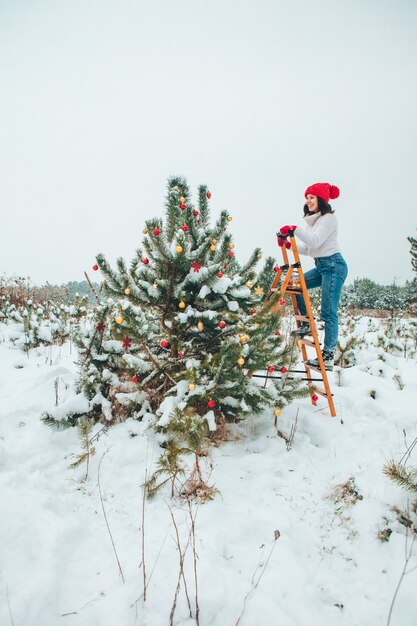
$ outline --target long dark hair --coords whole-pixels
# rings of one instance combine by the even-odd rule
[[[318,212],[320,212],[322,216],[323,215],[329,213],[334,213],[334,211],[329,203],[327,203],[321,198],[317,196],[318,206]],[[304,212],[304,216],[309,215],[313,215],[314,213],[309,211],[307,204],[305,204],[303,208]]]

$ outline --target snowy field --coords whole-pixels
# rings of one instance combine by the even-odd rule
[[[417,548],[390,508],[395,505],[404,510],[413,498],[386,477],[381,468],[392,458],[399,460],[417,435],[417,361],[399,354],[381,357],[381,348],[369,346],[358,354],[357,365],[329,375],[338,417],[331,419],[324,399],[314,409],[308,399],[294,402],[279,417],[278,430],[288,435],[298,419],[291,447],[277,434],[270,411],[249,420],[233,432],[235,440],[211,449],[210,457],[202,461],[209,482],[218,489],[215,499],[199,506],[171,500],[168,489],[144,504],[144,534],[142,530],[143,482],[160,454],[159,437],[149,424],[130,420],[115,426],[97,440],[89,466],[69,467],[81,450],[77,429],[55,431],[40,422],[40,414],[73,394],[72,384],[76,377],[76,353],[72,345],[33,348],[28,355],[8,341],[9,327],[0,323],[0,479],[2,512],[0,524],[0,625],[7,626],[156,626],[196,624],[196,596],[199,608],[199,626],[380,626],[387,624],[392,601],[408,554],[412,553],[392,610],[390,626],[417,626]],[[179,553],[172,515],[175,519],[184,556],[184,570],[192,617],[181,580],[174,616],[170,619],[179,573]],[[195,542],[198,591],[196,595],[193,551],[190,513],[195,519]],[[147,578],[146,602],[143,596],[142,533]],[[393,530],[388,542],[381,542],[376,535],[388,527]],[[417,465],[416,452],[408,464]],[[392,378],[398,373],[401,386]],[[342,495],[338,485],[346,485]]]

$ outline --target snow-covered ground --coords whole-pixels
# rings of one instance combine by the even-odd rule
[[[412,541],[390,510],[394,504],[403,509],[412,498],[382,474],[383,465],[391,458],[399,460],[417,434],[417,361],[389,354],[383,363],[377,348],[368,347],[359,353],[356,365],[330,376],[338,418],[331,418],[324,400],[314,409],[308,399],[295,402],[283,411],[277,427],[287,435],[298,418],[292,448],[276,433],[271,412],[251,419],[234,431],[237,439],[212,448],[204,468],[218,492],[213,501],[190,507],[195,523],[200,626],[379,626],[386,625],[391,604]],[[86,465],[70,468],[81,448],[77,429],[54,431],[42,423],[39,414],[68,398],[76,376],[75,353],[70,345],[35,348],[27,355],[7,341],[8,327],[0,324],[0,465],[1,513],[0,522],[0,624],[15,626],[168,626],[179,572],[179,554],[171,512],[176,521],[182,548],[186,548],[191,518],[187,504],[171,500],[168,489],[145,503],[144,547],[148,597],[143,601],[142,532],[142,484],[160,454],[159,437],[148,424],[130,420],[110,428],[95,444],[96,454],[91,458],[86,481]],[[417,625],[417,544],[392,608],[391,626]],[[196,597],[191,544],[185,554],[185,575],[193,617]],[[182,582],[172,624],[192,624]],[[356,492],[339,501],[334,488],[349,481]],[[376,534],[388,525],[393,531],[388,542],[379,541]],[[399,373],[402,389],[392,377]],[[416,453],[409,464],[417,465]]]

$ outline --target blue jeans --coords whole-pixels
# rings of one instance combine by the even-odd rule
[[[315,259],[315,263],[316,267],[306,272],[304,276],[306,283],[307,289],[322,287],[321,300],[321,318],[325,323],[324,350],[332,351],[337,347],[338,333],[338,307],[343,285],[347,276],[348,270],[347,264],[339,252],[327,257],[320,257]],[[298,294],[296,297],[300,314],[306,316],[307,312],[303,296]]]

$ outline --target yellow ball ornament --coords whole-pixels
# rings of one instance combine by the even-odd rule
[[[278,407],[274,409],[274,415],[275,417],[279,417],[281,414],[281,409]]]
[[[233,219],[231,215],[228,215],[227,217],[227,221],[231,222]]]
[[[184,301],[180,301],[178,306],[179,306],[180,309],[184,309],[186,307],[186,303]]]
[[[234,249],[235,245],[233,242],[230,242],[228,247],[230,248],[228,249],[232,249],[230,250]]]
[[[145,227],[142,232],[143,232],[144,236],[145,235],[149,232],[148,231]]]
[[[242,366],[245,362],[244,358],[240,357],[237,361],[238,365]]]
[[[183,247],[179,245],[177,246],[176,247],[176,252],[179,254],[183,252]]]
[[[120,316],[116,318],[116,323],[120,325],[123,324],[124,320],[125,319],[121,316]]]
[[[200,320],[197,325],[197,327],[200,332],[203,331],[204,327],[204,325]]]
[[[212,245],[213,244],[217,244],[217,239],[213,238],[211,240]]]
[[[130,288],[126,288],[124,291],[125,295],[130,295],[131,291],[131,289]]]
[[[210,249],[213,253],[216,249],[216,247],[213,243],[210,247]]]
[[[192,391],[196,389],[196,385],[194,383],[190,383],[188,386],[189,391]]]
[[[248,281],[246,284],[247,287],[251,289],[253,287],[253,283],[252,281]]]
[[[242,335],[241,335],[239,339],[240,343],[246,343],[248,340],[248,336],[244,334]]]

